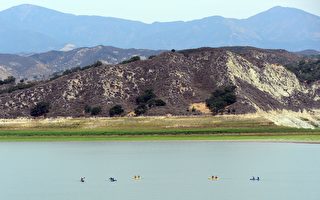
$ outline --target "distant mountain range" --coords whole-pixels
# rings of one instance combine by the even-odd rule
[[[152,55],[157,55],[163,51],[146,50],[142,49],[123,49],[107,46],[95,46],[97,47],[85,48],[78,48],[67,52],[61,51],[51,51],[43,53],[28,55],[0,54],[0,79],[4,79],[11,75],[19,79],[27,78],[29,79],[43,79],[56,72],[59,72],[76,67],[83,67],[92,64],[98,60],[105,64],[116,64],[122,61],[129,59],[134,56],[140,56],[142,59],[147,58]]]
[[[320,55],[320,51],[319,51],[308,49],[309,50],[298,51],[300,52],[295,52],[296,54],[306,56],[313,56]]]
[[[67,49],[74,46],[78,47],[103,45],[116,46],[122,48],[168,49],[183,49],[201,47],[206,46],[210,47],[225,46],[253,46],[262,48],[283,49],[291,51],[299,51],[307,49],[311,49],[320,50],[320,17],[294,8],[275,7],[271,9],[246,19],[232,19],[215,16],[193,21],[183,22],[182,21],[163,23],[158,22],[150,24],[140,22],[108,17],[90,16],[79,16],[63,13],[37,6],[24,4],[0,12],[0,53],[42,52],[52,50]]]

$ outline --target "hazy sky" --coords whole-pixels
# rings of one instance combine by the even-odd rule
[[[320,16],[320,0],[0,0],[0,11],[16,5],[23,4],[33,4],[53,9],[60,11],[74,14],[97,15],[115,17],[127,19],[137,20],[150,23],[156,21],[172,21],[183,20],[183,21],[201,18],[216,15],[235,18],[246,18],[275,6],[296,7]]]

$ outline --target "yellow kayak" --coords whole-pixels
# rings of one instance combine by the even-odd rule
[[[133,180],[141,180],[141,177],[139,176],[135,176],[134,175]]]
[[[219,179],[219,177],[210,177],[207,179],[214,181],[218,181]]]

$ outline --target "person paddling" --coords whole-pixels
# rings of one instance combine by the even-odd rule
[[[112,182],[116,182],[117,180],[115,178],[111,177],[108,179]]]
[[[80,180],[81,182],[85,182],[85,177],[81,177]]]

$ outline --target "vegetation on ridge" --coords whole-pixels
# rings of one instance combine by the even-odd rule
[[[6,79],[2,80],[0,80],[0,85],[11,84],[11,83],[15,83],[16,79],[15,77],[11,76],[7,77]]]
[[[300,81],[305,81],[309,83],[320,80],[320,58],[315,58],[317,59],[309,60],[303,60],[297,63],[287,65],[286,68],[294,73]]]
[[[10,86],[10,87],[0,90],[0,94],[11,93],[18,90],[21,90],[30,88],[36,85],[39,82],[34,81],[32,82],[26,82],[28,83],[23,82],[19,82],[18,84]]]
[[[127,64],[133,62],[140,61],[141,60],[140,56],[134,56],[132,57],[128,60],[126,60],[120,63],[121,64]]]
[[[61,77],[67,75],[71,74],[75,72],[82,71],[92,68],[101,66],[103,63],[100,61],[96,61],[94,64],[85,66],[86,67],[75,67],[70,69],[64,70],[66,71],[58,72],[54,73],[50,79],[51,81]]]

